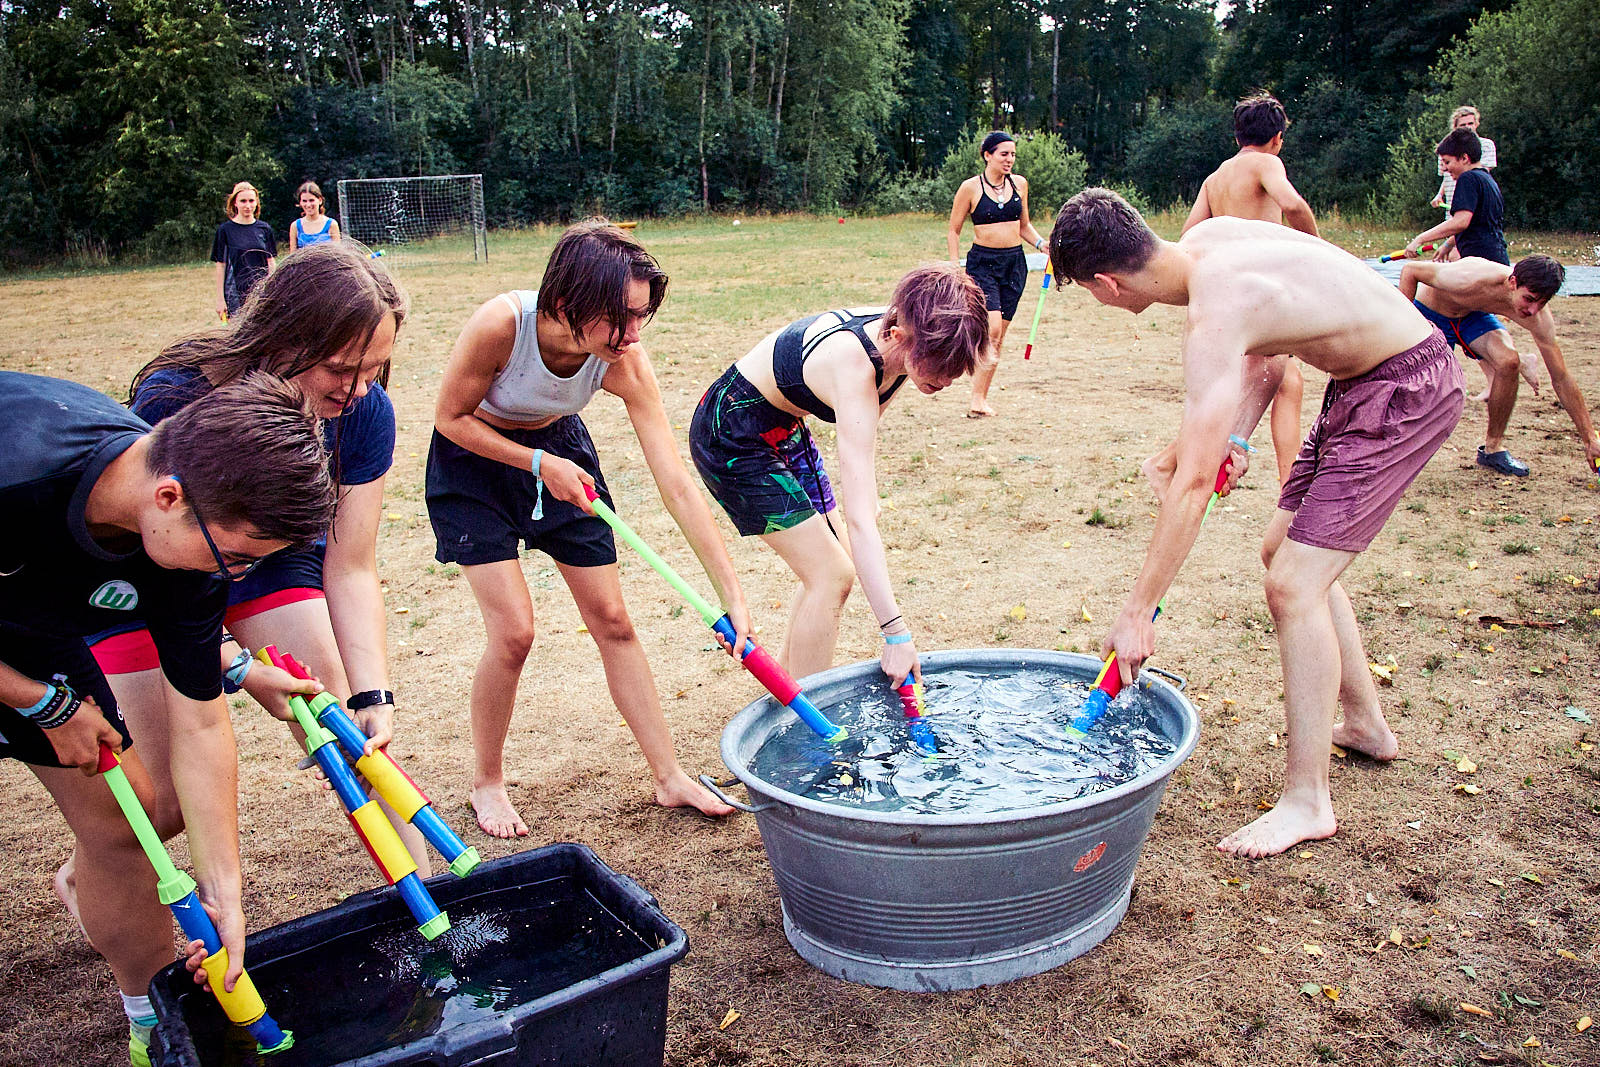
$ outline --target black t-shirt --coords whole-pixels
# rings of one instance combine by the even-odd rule
[[[1475,256],[1510,265],[1503,229],[1504,201],[1498,185],[1488,172],[1478,167],[1463,172],[1457,180],[1450,207],[1452,214],[1462,211],[1472,211],[1472,218],[1466,230],[1457,235],[1456,247],[1461,257]]]
[[[230,313],[237,311],[256,284],[266,277],[268,259],[277,257],[276,237],[270,225],[258,219],[248,224],[240,224],[229,219],[219,225],[214,236],[211,261],[225,264],[224,289],[225,302]]]
[[[178,692],[194,700],[210,700],[222,692],[218,649],[228,587],[210,573],[162,568],[146,555],[136,534],[115,545],[95,541],[87,527],[84,513],[90,493],[108,465],[150,430],[146,423],[102,393],[69,381],[0,371],[0,396],[6,417],[0,424],[0,447],[7,461],[0,468],[0,625],[0,662],[5,662],[8,638],[19,635],[61,639],[81,638],[139,619],[148,626],[167,678]]]

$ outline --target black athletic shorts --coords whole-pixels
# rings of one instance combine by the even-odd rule
[[[436,559],[442,563],[478,565],[519,558],[519,539],[530,549],[543,551],[559,563],[580,568],[612,565],[618,560],[612,530],[603,520],[544,492],[542,519],[533,520],[536,480],[530,472],[476,455],[434,431],[426,469],[426,503],[436,539]],[[610,506],[611,500],[591,438],[579,415],[570,415],[538,430],[496,430],[512,441],[573,462],[594,478],[597,494]]]
[[[975,244],[969,248],[965,265],[966,272],[984,290],[987,310],[991,311],[1000,310],[1005,321],[1013,320],[1022,294],[1027,285],[1028,269],[1023,245],[1019,245],[1009,249],[996,249]]]
[[[99,706],[105,718],[122,735],[124,748],[131,747],[132,739],[107,682],[84,640],[75,638],[51,638],[0,628],[0,661],[29,677],[40,681],[54,682],[62,677],[78,694],[91,696]],[[62,767],[45,732],[10,706],[0,703],[0,758],[10,758],[38,766]]]

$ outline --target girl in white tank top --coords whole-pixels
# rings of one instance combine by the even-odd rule
[[[471,686],[475,771],[471,800],[482,830],[504,839],[529,833],[505,789],[503,749],[534,630],[532,602],[519,562],[519,542],[553,557],[601,654],[609,690],[651,768],[656,802],[720,815],[732,812],[680,768],[642,646],[623,603],[611,533],[587,501],[586,486],[608,498],[598,459],[578,413],[601,389],[622,399],[661,497],[704,567],[742,643],[752,628],[738,581],[708,507],[681,460],[651,363],[638,335],[665,295],[667,276],[631,237],[603,220],[590,220],[568,229],[554,248],[540,290],[505,293],[479,306],[456,342],[441,385],[427,475],[427,498],[440,561],[460,563],[483,613],[488,641]],[[556,715],[574,702],[564,680],[552,678],[533,701]]]

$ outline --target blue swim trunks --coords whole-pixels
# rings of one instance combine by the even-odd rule
[[[831,512],[836,505],[829,479],[803,420],[774,406],[732,366],[706,392],[697,406],[690,428],[690,452],[697,469],[711,493],[726,512],[742,536],[761,535],[791,528],[814,514]]]
[[[1482,356],[1470,347],[1471,343],[1488,333],[1505,328],[1496,316],[1486,312],[1474,311],[1460,318],[1450,318],[1414,299],[1414,304],[1424,317],[1439,328],[1447,342],[1452,346],[1459,346],[1470,358],[1481,360]]]

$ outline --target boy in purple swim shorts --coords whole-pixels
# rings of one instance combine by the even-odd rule
[[[1055,273],[1087,289],[1099,302],[1138,313],[1158,302],[1187,308],[1182,354],[1187,401],[1176,441],[1145,465],[1162,503],[1142,571],[1102,645],[1102,656],[1115,651],[1126,684],[1155,647],[1152,616],[1196,539],[1219,464],[1230,462],[1230,489],[1245,467],[1245,453],[1229,439],[1247,440],[1279,385],[1286,353],[1330,375],[1323,409],[1293,466],[1263,543],[1267,600],[1279,635],[1289,739],[1285,791],[1271,811],[1219,841],[1218,849],[1247,859],[1277,854],[1304,840],[1330,837],[1337,829],[1329,788],[1329,745],[1334,742],[1386,762],[1398,755],[1398,743],[1383,716],[1349,598],[1337,579],[1382,527],[1411,482],[1455,427],[1465,402],[1461,371],[1443,337],[1406,298],[1356,258],[1324,241],[1271,223],[1215,217],[1190,228],[1176,244],[1160,240],[1126,201],[1107,189],[1087,189],[1063,205],[1050,236]]]

